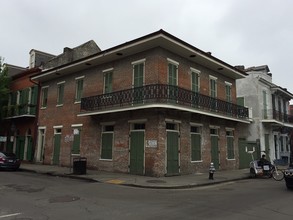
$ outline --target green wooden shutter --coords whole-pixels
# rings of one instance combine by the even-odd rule
[[[35,87],[31,87],[31,96],[30,105],[31,103],[30,108],[30,114],[35,115],[36,113],[37,104],[38,94],[38,86],[33,86]]]
[[[192,91],[195,92],[199,92],[199,75],[197,73],[193,72],[192,73]]]
[[[81,101],[83,89],[83,79],[80,79],[76,81],[76,96],[75,101]]]
[[[42,88],[42,106],[40,107],[47,107],[47,103],[48,93],[48,88],[46,87],[47,88]]]
[[[63,104],[64,89],[64,83],[60,84],[58,86],[58,97],[57,104],[59,105]]]
[[[78,134],[74,134],[74,138],[72,148],[72,153],[75,154],[79,154],[80,152],[80,136],[81,130],[82,129],[78,128],[79,131]]]
[[[192,147],[191,152],[192,152],[191,159],[193,161],[200,161],[201,159],[201,135],[199,134],[191,134],[191,149]]]
[[[234,138],[232,137],[227,137],[227,153],[228,159],[234,159],[234,143],[233,145],[234,141]]]
[[[113,138],[113,133],[103,133],[102,136],[102,146],[101,155],[101,159],[112,159],[112,154]]]
[[[104,77],[105,77],[104,81],[105,85],[103,86],[105,86],[104,91],[104,93],[111,93],[112,91],[112,81],[113,73],[111,72],[107,72]]]

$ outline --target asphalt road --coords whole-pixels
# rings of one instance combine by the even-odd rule
[[[135,188],[109,184],[95,183],[58,177],[48,176],[24,172],[6,172],[0,171],[0,220],[19,219],[50,219],[54,220],[63,219],[69,220],[81,219],[85,220],[90,219],[169,219],[220,219],[247,220],[272,219],[293,220],[293,192],[286,189],[284,181],[278,182],[271,179],[252,179],[233,182],[205,187],[180,190],[162,190]]]

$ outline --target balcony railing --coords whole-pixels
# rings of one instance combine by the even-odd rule
[[[31,116],[35,116],[36,114],[36,105],[30,104],[15,104],[17,105],[13,105],[3,106],[2,109],[2,114],[4,118],[7,118],[19,116],[27,116],[27,115]]]
[[[293,125],[293,115],[290,115],[279,111],[274,109],[266,109],[268,110],[263,110],[264,114],[264,119],[273,119],[277,121],[288,123],[292,123]]]
[[[214,114],[220,114],[238,118],[247,119],[249,115],[248,114],[248,109],[242,106],[204,95],[188,90],[175,86],[160,84],[154,84],[135,88],[94,96],[82,98],[81,101],[81,112],[97,111],[102,110],[114,108],[134,106],[140,105],[157,104],[166,104],[180,106],[185,106],[189,108],[197,109],[203,111],[208,111]]]

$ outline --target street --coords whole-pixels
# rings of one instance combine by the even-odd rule
[[[42,175],[26,172],[8,172],[0,171],[0,219],[55,219],[136,219],[235,219],[239,220],[262,219],[277,219],[288,220],[293,218],[292,200],[293,196],[293,192],[286,189],[284,181],[278,182],[271,179],[251,179],[203,187],[176,190],[135,188],[111,184],[107,184],[57,177]]]

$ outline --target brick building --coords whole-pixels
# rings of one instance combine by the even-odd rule
[[[36,158],[39,162],[43,151],[45,164],[55,164],[68,167],[72,162],[72,157],[81,156],[87,158],[87,164],[88,168],[117,172],[154,176],[186,174],[206,170],[213,161],[217,169],[237,169],[239,165],[238,156],[238,140],[239,134],[236,127],[250,123],[248,117],[248,109],[236,104],[236,79],[245,77],[246,73],[191,45],[162,30],[153,33],[103,51],[64,64],[51,67],[32,77],[32,80],[39,82],[41,86],[40,109],[38,121],[38,140]]]

